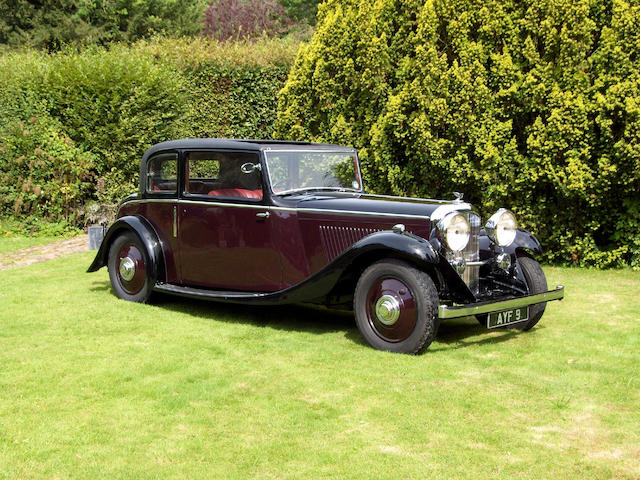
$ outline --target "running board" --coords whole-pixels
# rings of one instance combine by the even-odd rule
[[[263,302],[271,299],[276,300],[280,297],[281,292],[249,292],[227,291],[222,291],[176,285],[174,284],[163,283],[155,285],[154,290],[159,292],[173,294],[191,298],[243,303],[255,301]]]

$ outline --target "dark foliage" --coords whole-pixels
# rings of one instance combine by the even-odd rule
[[[297,21],[304,21],[311,25],[315,25],[319,0],[279,0],[279,2],[285,9],[289,17]]]
[[[199,28],[199,19],[206,5],[202,0],[186,0],[177,2],[169,0],[147,0],[142,2],[134,0],[51,0],[44,2],[36,0],[8,0],[0,2],[0,44],[6,44],[12,47],[32,47],[56,50],[67,44],[83,45],[102,44],[114,41],[125,41],[129,42],[159,34],[174,36],[196,34]]]

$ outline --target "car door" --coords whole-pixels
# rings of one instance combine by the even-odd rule
[[[179,223],[180,267],[182,284],[225,290],[256,291],[275,291],[281,288],[281,267],[279,255],[273,244],[269,209],[265,204],[261,171],[256,167],[243,174],[242,165],[260,165],[258,152],[223,151],[188,151],[184,154],[184,190],[180,201]]]
[[[147,160],[142,170],[142,189],[145,200],[139,208],[138,213],[140,213],[150,222],[158,236],[163,248],[165,260],[167,282],[172,283],[178,281],[178,274],[173,253],[178,250],[178,241],[176,228],[177,224],[178,186],[178,151],[164,151],[153,155]]]

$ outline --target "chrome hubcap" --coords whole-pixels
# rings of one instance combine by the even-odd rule
[[[377,318],[383,325],[393,325],[398,320],[400,313],[400,305],[397,299],[389,295],[384,295],[378,299],[376,303],[375,310]]]
[[[119,269],[120,275],[124,281],[131,281],[135,274],[135,264],[134,260],[127,256],[127,257],[121,259]]]

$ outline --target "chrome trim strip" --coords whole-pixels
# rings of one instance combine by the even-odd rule
[[[388,195],[374,194],[368,194],[364,193],[363,195],[367,197],[371,197],[383,199],[402,200],[414,201],[421,202],[427,202],[446,205],[453,203],[451,200],[446,200],[426,198],[416,197],[409,197]]]
[[[394,213],[372,212],[358,211],[342,210],[322,209],[300,208],[272,207],[277,210],[302,212],[317,213],[344,214],[342,215],[355,215],[379,217],[404,218],[409,218],[429,220],[429,215],[398,214]]]
[[[210,206],[258,209],[264,210],[266,208],[277,211],[317,213],[323,213],[349,215],[355,215],[379,217],[404,218],[411,218],[416,219],[429,220],[429,215],[398,214],[394,213],[372,212],[343,210],[323,209],[297,208],[270,206],[259,204],[243,204],[201,201],[180,199],[172,198],[174,199],[142,199],[130,200],[123,204],[140,203],[171,203]]]
[[[265,147],[260,150],[266,153],[276,152],[309,153],[355,153],[358,151],[353,148],[335,148],[331,147],[327,148],[307,149],[299,149],[295,148],[289,149],[279,148]]]
[[[527,306],[540,303],[556,300],[560,300],[564,298],[564,286],[560,285],[554,289],[537,294],[529,295],[506,300],[480,302],[475,304],[468,304],[456,306],[439,305],[438,317],[443,320],[446,319],[464,317]]]
[[[136,204],[143,203],[166,203],[187,204],[209,206],[223,206],[239,208],[261,209],[262,210],[269,207],[262,204],[240,204],[219,202],[211,201],[212,202],[181,199],[174,198],[170,199],[139,199],[127,201],[123,205],[132,203]]]
[[[468,266],[481,266],[488,262],[486,261],[467,261],[466,264]]]

